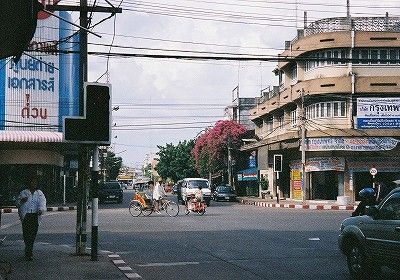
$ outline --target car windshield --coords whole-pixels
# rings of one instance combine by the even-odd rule
[[[232,191],[230,187],[226,186],[221,186],[223,187],[218,187],[217,190],[218,192],[223,193],[231,193]]]
[[[202,188],[208,188],[208,181],[204,180],[191,180],[188,185],[190,189],[198,188],[200,186]]]
[[[105,183],[101,185],[101,188],[106,189],[120,189],[120,184],[116,182],[114,183]]]

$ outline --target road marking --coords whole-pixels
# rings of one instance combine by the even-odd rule
[[[320,241],[320,238],[316,237],[317,238],[310,238],[307,240],[312,241]]]
[[[139,274],[135,273],[125,273],[125,276],[129,279],[142,278]]]
[[[201,264],[198,262],[175,262],[171,263],[156,263],[140,264],[136,266],[143,267],[154,267],[171,266],[175,266],[192,265],[196,265]]]
[[[133,272],[132,268],[126,265],[125,261],[121,259],[120,255],[114,253],[113,255],[112,253],[108,255],[108,256],[114,264],[120,271],[124,273],[125,276],[129,279],[136,279],[143,278],[137,273]]]

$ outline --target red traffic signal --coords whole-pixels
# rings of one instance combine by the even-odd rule
[[[110,115],[111,109],[111,85],[107,84],[91,83],[85,83],[85,112],[83,117],[68,117],[64,118],[64,141],[69,142],[73,142],[104,145],[110,145],[111,141]]]

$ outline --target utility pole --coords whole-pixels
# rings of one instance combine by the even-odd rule
[[[99,161],[99,148],[96,144],[93,151],[92,166],[93,164],[92,171],[92,221],[91,244],[91,261],[98,261],[98,200],[99,202],[98,195],[98,183]]]
[[[76,236],[76,255],[86,255],[86,245],[87,235],[86,231],[87,211],[87,182],[88,174],[87,165],[88,151],[86,145],[82,144],[79,144],[78,153],[78,168],[79,172],[78,183],[78,190],[77,213]],[[87,32],[83,29],[87,29],[88,22],[87,11],[82,9],[80,12],[80,26],[84,28],[79,30],[80,53],[79,54],[79,112],[80,116],[84,116],[84,84],[87,80]],[[87,0],[80,0],[80,7],[87,7]]]
[[[306,147],[305,143],[306,137],[306,129],[305,124],[306,118],[305,114],[304,97],[304,89],[302,89],[301,92],[301,157],[302,175],[301,179],[302,195],[302,201],[305,202],[306,194],[306,174],[305,170],[306,162],[306,155],[305,151]]]
[[[84,102],[85,82],[87,82],[88,65],[87,32],[94,33],[88,29],[88,12],[102,12],[114,14],[123,12],[121,8],[109,7],[88,7],[87,0],[80,0],[80,6],[56,5],[45,5],[45,11],[80,11],[80,20],[79,41],[80,45],[79,62],[79,115],[84,117]],[[84,144],[78,143],[78,184],[77,207],[76,234],[76,255],[86,255],[86,247],[87,235],[86,231],[87,213],[88,188],[89,166],[89,146]],[[73,22],[72,25],[76,26]]]

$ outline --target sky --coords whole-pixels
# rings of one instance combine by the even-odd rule
[[[108,56],[89,56],[88,81],[112,84],[112,105],[120,108],[112,113],[112,142],[111,149],[122,158],[125,165],[139,168],[148,154],[155,154],[158,150],[157,145],[164,146],[168,143],[176,144],[180,141],[193,139],[206,128],[214,125],[217,120],[225,119],[224,110],[232,102],[232,90],[239,85],[239,97],[258,97],[263,89],[277,84],[278,80],[272,72],[278,63],[271,61],[202,60]],[[113,5],[122,7],[123,12],[95,26],[92,30],[102,36],[102,39],[89,34],[89,50],[107,53],[174,55],[201,56],[230,56],[237,57],[241,55],[274,56],[284,51],[284,42],[295,38],[297,30],[304,26],[303,13],[307,11],[308,23],[327,17],[346,17],[346,0],[329,1],[311,0],[146,0],[142,1],[126,0],[109,0]],[[399,2],[395,0],[368,1],[360,0],[350,0],[350,11],[352,16],[384,16],[386,11],[391,16],[400,16]],[[93,25],[109,15],[96,13],[91,20]],[[91,5],[109,6],[105,0],[90,0]],[[78,5],[78,0],[63,0],[63,4]],[[73,18],[77,19],[78,15],[73,14]]]

